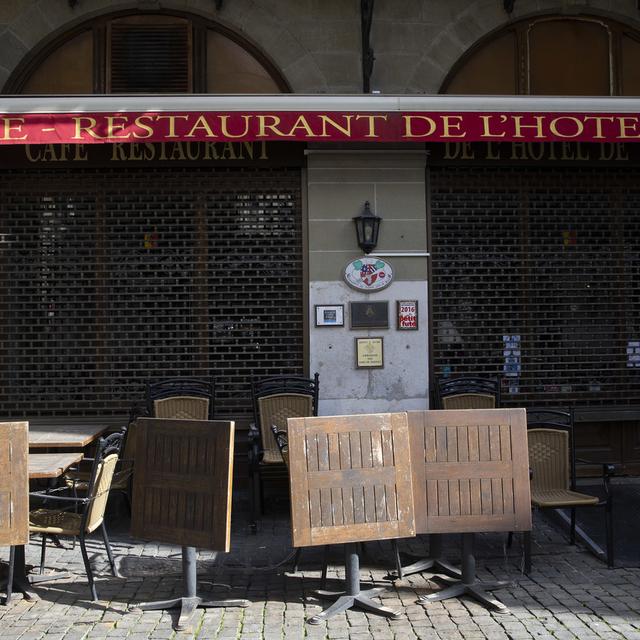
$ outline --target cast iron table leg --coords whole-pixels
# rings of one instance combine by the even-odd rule
[[[35,601],[41,599],[30,587],[35,584],[43,583],[49,581],[68,578],[70,574],[68,572],[51,574],[31,575],[27,575],[25,556],[25,545],[16,545],[14,548],[14,558],[13,591],[21,592],[26,600],[31,601]]]
[[[183,630],[188,628],[192,615],[198,607],[246,607],[250,604],[248,600],[242,599],[210,600],[205,600],[197,595],[196,548],[192,547],[182,546],[182,566],[184,586],[184,593],[182,597],[168,600],[137,604],[132,606],[131,609],[148,610],[160,610],[181,607],[178,623],[175,630]]]
[[[442,534],[429,534],[429,557],[415,560],[410,564],[399,569],[399,575],[393,576],[401,579],[406,576],[427,571],[432,575],[439,574],[438,577],[446,581],[452,581],[448,579],[453,577],[456,581],[461,579],[461,571],[449,563],[442,559]],[[408,556],[408,554],[402,554],[412,559],[416,556]]]
[[[400,618],[400,611],[395,611],[374,602],[371,598],[376,596],[385,591],[385,587],[374,588],[364,591],[360,590],[360,577],[359,558],[355,543],[345,544],[345,580],[346,592],[334,592],[321,590],[314,593],[322,598],[335,599],[332,605],[319,614],[307,619],[308,624],[318,624],[337,614],[354,607],[358,607],[368,612],[377,613],[395,619]]]
[[[500,613],[508,613],[508,607],[490,595],[486,592],[509,585],[509,582],[502,581],[491,583],[480,583],[476,581],[475,560],[473,549],[474,533],[463,533],[462,538],[462,578],[460,582],[435,593],[418,597],[418,602],[423,603],[434,602],[463,595],[469,595],[488,608]]]

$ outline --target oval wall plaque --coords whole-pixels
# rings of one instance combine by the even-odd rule
[[[379,258],[366,256],[352,261],[346,266],[344,273],[344,278],[345,282],[354,288],[361,291],[375,291],[383,289],[389,285],[393,279],[393,269],[389,263]]]

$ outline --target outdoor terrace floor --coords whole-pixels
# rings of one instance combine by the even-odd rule
[[[421,606],[415,600],[436,586],[419,574],[395,582],[383,597],[383,604],[404,611],[397,622],[353,609],[315,627],[304,623],[306,618],[322,610],[322,602],[305,598],[319,585],[321,549],[303,550],[300,573],[291,574],[291,561],[277,568],[271,567],[291,553],[287,505],[266,516],[257,535],[250,534],[244,500],[238,499],[234,505],[231,554],[198,553],[201,594],[211,592],[210,582],[231,584],[228,597],[250,599],[251,605],[245,609],[199,609],[194,616],[192,631],[174,632],[175,612],[126,610],[130,604],[182,595],[180,547],[132,540],[118,505],[110,505],[107,523],[123,579],[111,577],[100,537],[92,537],[87,544],[96,570],[99,603],[91,603],[79,547],[71,549],[68,539],[63,550],[48,546],[47,568],[74,572],[72,578],[35,587],[41,599],[30,603],[17,593],[8,607],[0,606],[0,640],[72,640],[118,638],[133,640],[159,640],[167,638],[195,638],[232,640],[327,638],[344,640],[429,639],[522,639],[527,638],[586,639],[640,638],[640,568],[608,570],[604,564],[580,547],[569,547],[562,535],[543,518],[535,517],[533,571],[529,578],[521,574],[522,552],[517,537],[511,550],[504,550],[505,534],[477,535],[476,554],[479,579],[511,579],[513,585],[494,594],[511,609],[509,614],[494,614],[465,598]],[[389,542],[367,544],[367,557],[362,559],[361,574],[364,589],[368,580],[382,583],[392,564]],[[329,578],[343,578],[340,548],[333,551]],[[27,563],[39,563],[39,537],[33,535],[27,551]],[[419,539],[403,542],[404,548],[416,552],[425,551],[425,540]],[[458,537],[451,537],[448,556],[456,562],[458,556]],[[0,557],[7,559],[9,549],[1,548]],[[216,596],[225,597],[227,592],[216,590]]]

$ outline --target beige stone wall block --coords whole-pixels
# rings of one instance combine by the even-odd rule
[[[363,143],[357,148],[353,145],[347,145],[334,144],[319,146],[311,146],[309,152],[309,171],[328,168],[340,171],[350,171],[358,169],[366,170],[407,169],[424,168],[426,155],[424,145],[420,144],[410,144],[394,145],[379,143]]]
[[[409,251],[422,252],[426,251],[427,242],[426,237],[426,219],[407,220],[391,220],[384,218],[380,228],[378,245],[374,251],[382,253],[386,251]],[[351,219],[346,220],[324,221],[309,221],[309,248],[313,251],[360,251],[357,245],[355,227]]]
[[[3,0],[0,3],[0,24],[9,24],[15,20],[29,5],[34,5],[35,1],[27,2],[23,0]]]
[[[423,170],[421,181],[406,183],[387,184],[376,190],[376,213],[388,221],[415,220],[426,221],[426,209],[425,174]]]
[[[12,30],[18,39],[29,49],[34,47],[52,31],[52,26],[43,14],[39,6],[34,5],[29,7],[18,15],[11,26]]]
[[[342,184],[330,182],[326,183],[309,183],[308,188],[308,208],[310,220],[351,220],[353,216],[359,215],[363,209],[365,201],[373,202],[375,198],[375,192],[374,183],[348,183]]]
[[[316,168],[309,173],[309,183],[315,183],[408,183],[424,183],[424,167],[418,168],[400,168],[394,166],[393,156],[389,156],[388,167],[372,168],[348,168],[344,167],[336,168]]]
[[[410,220],[392,220],[386,219],[386,225],[384,217],[380,227],[378,244],[375,251],[383,254],[387,251],[394,252],[422,252],[426,251],[427,244],[426,231],[426,214],[422,219]]]
[[[318,52],[313,56],[317,64],[319,69],[330,85],[348,85],[352,83],[356,86],[361,84],[361,62],[359,53],[354,52]]]
[[[357,244],[356,239],[355,226],[351,219],[343,219],[334,221],[320,220],[322,221],[313,220],[309,222],[309,249],[312,251],[334,251],[347,252],[360,251]]]

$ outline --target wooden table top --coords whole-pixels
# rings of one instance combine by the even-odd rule
[[[68,468],[77,463],[84,457],[82,452],[74,453],[30,453],[28,457],[28,470],[30,479],[41,478],[56,478],[62,475]]]
[[[52,423],[38,422],[29,422],[29,448],[66,448],[81,449],[90,444],[104,433],[110,425],[103,423],[80,422],[76,423],[70,422]]]

